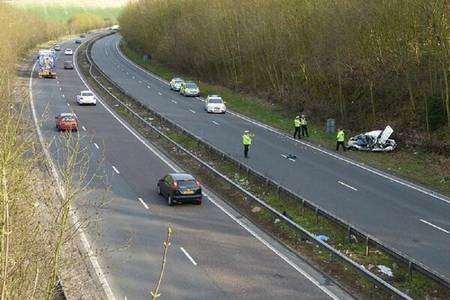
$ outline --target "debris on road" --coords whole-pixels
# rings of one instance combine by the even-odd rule
[[[393,132],[393,130],[389,125],[383,130],[377,130],[364,133],[350,138],[348,142],[348,148],[358,150],[364,151],[379,152],[389,152],[394,150],[397,145],[394,139],[389,139]]]

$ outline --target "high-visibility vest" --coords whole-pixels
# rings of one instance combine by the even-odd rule
[[[340,142],[344,142],[345,138],[345,134],[343,130],[342,130],[338,132],[337,135],[337,141]]]
[[[245,134],[242,136],[243,140],[243,145],[251,145],[252,143],[252,139],[250,135],[249,134]]]
[[[300,119],[301,125],[307,125],[307,122],[306,118],[302,118]]]
[[[295,120],[294,118],[294,126],[296,127],[300,127],[301,126],[301,122],[300,119],[296,118]]]

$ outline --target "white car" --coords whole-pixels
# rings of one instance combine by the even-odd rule
[[[209,95],[205,100],[205,110],[209,113],[220,113],[224,114],[226,112],[226,108],[225,103],[221,97],[217,95]]]
[[[67,55],[73,55],[73,50],[69,48],[67,48],[66,50],[65,48],[64,54]]]
[[[175,91],[179,91],[181,87],[181,84],[185,82],[183,79],[179,78],[173,78],[170,82],[170,89]]]
[[[79,105],[96,105],[97,100],[93,93],[91,91],[85,90],[87,91],[81,91],[80,95],[78,95],[76,96],[76,100]]]

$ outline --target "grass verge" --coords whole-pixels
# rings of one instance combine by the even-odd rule
[[[98,73],[97,77],[107,89],[123,101],[130,108],[137,112],[143,119],[150,120],[156,126],[177,142],[224,174],[242,187],[255,194],[277,210],[284,213],[292,220],[312,233],[327,235],[330,239],[328,243],[355,261],[376,273],[377,265],[390,266],[394,273],[392,278],[384,278],[413,297],[423,298],[430,296],[439,299],[445,299],[450,297],[449,291],[417,273],[410,275],[408,268],[381,251],[365,244],[364,240],[357,236],[348,236],[346,230],[335,223],[323,218],[314,211],[295,200],[291,199],[286,195],[280,195],[273,186],[268,185],[219,155],[185,134],[165,123],[149,110],[134,100],[121,93],[114,85]],[[93,79],[88,77],[91,87],[108,102],[110,106],[114,109],[151,142],[170,156],[188,170],[200,177],[207,186],[214,186],[213,190],[219,194],[234,207],[264,230],[281,241],[299,255],[306,258],[314,265],[355,293],[369,299],[389,298],[380,288],[367,281],[367,279],[333,257],[327,252],[312,243],[263,208],[248,201],[246,197],[235,188],[217,177],[187,155],[159,136],[147,125],[138,119],[106,93]],[[86,73],[90,66],[84,55],[85,49],[80,51],[79,61],[81,69]]]
[[[450,196],[450,154],[439,154],[406,146],[391,153],[375,153],[351,151],[341,154],[347,157],[395,175],[429,187]],[[252,96],[238,93],[222,86],[201,82],[202,95],[215,94],[222,95],[230,109],[286,132],[291,132],[295,113],[289,113],[279,105],[270,103]],[[176,71],[156,62],[144,60],[140,54],[121,42],[122,52],[136,63],[153,73],[168,80],[172,78],[181,76],[187,79],[198,81],[197,79],[186,74],[180,74]],[[335,148],[335,135],[326,133],[323,126],[309,122],[310,137],[305,140],[331,150]],[[354,134],[348,132],[347,137]]]

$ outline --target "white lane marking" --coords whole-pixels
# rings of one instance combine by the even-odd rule
[[[62,94],[62,98],[65,98],[65,96],[66,95]]]
[[[296,160],[292,158],[289,158],[287,159],[293,162],[297,161]]]
[[[126,72],[127,75],[129,75],[129,72]]]
[[[315,285],[331,298],[334,300],[339,300],[341,299],[331,292],[327,287],[323,285],[293,262],[287,257],[276,249],[268,242],[260,236],[218,203],[214,198],[205,193],[205,194],[212,203],[239,225],[246,230],[257,239],[294,269],[301,274]],[[148,149],[175,172],[181,172],[182,170],[176,166],[176,165],[161,154],[139,135],[102,101],[97,97],[104,108],[123,126]],[[88,89],[90,87],[82,76],[75,63],[75,69],[78,75]],[[119,50],[119,54],[123,56]],[[116,47],[118,51],[117,44]]]
[[[118,174],[120,174],[119,170],[113,165],[112,164],[112,169]]]
[[[171,100],[171,102],[173,102],[175,104],[179,103],[178,102],[174,100]]]
[[[360,163],[356,162],[350,160],[313,145],[294,139],[288,135],[268,125],[261,123],[250,118],[240,114],[232,111],[227,111],[232,115],[239,118],[249,122],[255,125],[277,134],[281,135],[291,140],[313,149],[336,159],[340,160],[374,174],[391,181],[415,190],[422,193],[450,204],[450,199],[438,193],[424,189],[424,188],[414,185],[413,183],[405,182],[390,175],[385,174],[380,171],[366,167]],[[115,43],[116,50],[121,57],[130,64],[137,68],[151,77],[169,86],[169,83],[161,78],[151,73],[147,70],[138,65],[126,57],[120,50],[118,46],[119,41]]]
[[[162,93],[160,92],[158,92],[158,95],[162,96]]]
[[[180,247],[180,249],[191,262],[194,266],[197,266],[197,263],[186,250],[182,247]]]
[[[82,126],[83,131],[87,131],[85,127],[86,126]]]
[[[67,103],[67,106],[70,107],[70,105],[71,104]]]
[[[147,87],[149,90],[151,88],[148,84]]]
[[[131,77],[134,79],[137,77],[133,76]]]
[[[190,109],[188,110],[194,114],[196,113],[194,110]]]
[[[355,191],[357,191],[359,190],[341,181],[338,181],[338,183],[342,185]]]
[[[287,158],[287,156],[283,154],[281,154],[281,157],[285,158],[286,160]]]
[[[296,162],[296,160],[292,158],[287,156],[288,155],[280,154],[281,156],[282,157],[289,160],[293,162]]]
[[[94,143],[94,145],[98,150],[99,148],[98,144]]]
[[[420,219],[420,221],[432,227],[448,234],[450,234],[450,231],[449,231],[438,226],[427,221],[423,219]]]
[[[213,120],[212,123],[218,126],[219,126],[221,125],[217,122]]]
[[[137,82],[140,84],[142,84],[142,81],[140,80]]]
[[[145,208],[145,209],[149,210],[149,208],[147,204],[145,203],[143,199],[139,197],[138,199]]]
[[[73,223],[77,225],[76,227],[80,237],[84,252],[87,254],[92,265],[104,291],[106,295],[108,300],[115,300],[115,297],[103,271],[98,261],[96,256],[91,247],[82,226],[78,226],[80,223],[76,214],[74,210],[70,210],[70,215],[72,219]],[[38,137],[39,140],[44,152],[45,157],[50,166],[51,172],[57,186],[60,197],[63,198],[65,197],[65,191],[61,182],[61,180],[50,154],[48,149],[45,144],[44,139],[40,127],[38,123],[37,113],[35,108],[32,89],[33,79],[33,74],[35,70],[37,62],[33,66],[30,76],[29,85],[29,92],[30,104],[32,112],[33,120],[34,121]]]
[[[60,86],[59,88],[60,92],[62,89]]]
[[[57,82],[58,86],[60,82],[58,80]]]

